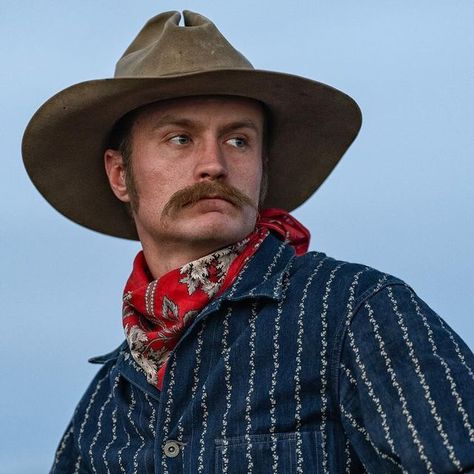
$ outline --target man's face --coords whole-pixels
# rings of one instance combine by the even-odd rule
[[[215,97],[184,98],[156,103],[144,109],[136,118],[131,133],[131,169],[127,170],[135,188],[138,201],[132,203],[137,230],[142,243],[151,242],[158,244],[184,244],[199,247],[216,249],[242,239],[251,232],[255,225],[262,173],[262,143],[264,120],[262,106],[257,102],[247,98]],[[131,194],[129,189],[123,200],[130,201]]]

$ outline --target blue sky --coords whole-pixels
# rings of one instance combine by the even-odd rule
[[[288,72],[328,83],[354,97],[363,111],[364,123],[359,137],[321,189],[294,213],[312,232],[312,248],[341,259],[365,263],[405,279],[474,349],[474,326],[471,321],[474,274],[474,132],[474,72],[472,57],[474,46],[474,3],[470,0],[451,2],[436,0],[403,1],[363,0],[357,2],[304,0],[292,2],[242,0],[238,2],[83,0],[44,1],[8,0],[0,4],[2,125],[0,129],[3,155],[0,259],[3,263],[0,368],[2,395],[0,402],[0,472],[12,474],[45,472],[49,468],[56,446],[76,404],[97,368],[86,363],[87,358],[111,350],[123,340],[120,317],[122,289],[139,244],[100,235],[72,224],[50,207],[32,186],[22,166],[20,148],[22,133],[33,112],[53,94],[71,84],[90,79],[112,77],[114,64],[146,20],[160,11],[189,8],[212,18],[229,40],[259,68]]]

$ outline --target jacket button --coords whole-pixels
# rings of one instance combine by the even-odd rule
[[[164,445],[164,446],[163,450],[166,457],[171,458],[177,457],[180,451],[180,444],[176,441],[172,440],[168,440]]]

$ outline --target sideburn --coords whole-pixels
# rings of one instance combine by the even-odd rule
[[[126,204],[128,210],[132,217],[138,211],[139,205],[139,196],[138,191],[134,177],[131,163],[129,160],[128,166],[125,167],[125,182],[128,193],[129,194],[130,202]]]

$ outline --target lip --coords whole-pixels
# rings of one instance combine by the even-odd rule
[[[208,201],[220,201],[225,202],[231,205],[231,206],[235,206],[235,205],[232,201],[225,197],[220,195],[206,195],[208,196],[203,196],[198,199],[198,200],[193,202],[189,202],[183,205],[183,207],[188,207],[193,206],[199,203],[199,202]]]
[[[233,204],[230,200],[222,196],[216,195],[208,195],[210,196],[205,196],[199,199],[200,201],[203,200],[219,200],[227,202],[231,204]]]

